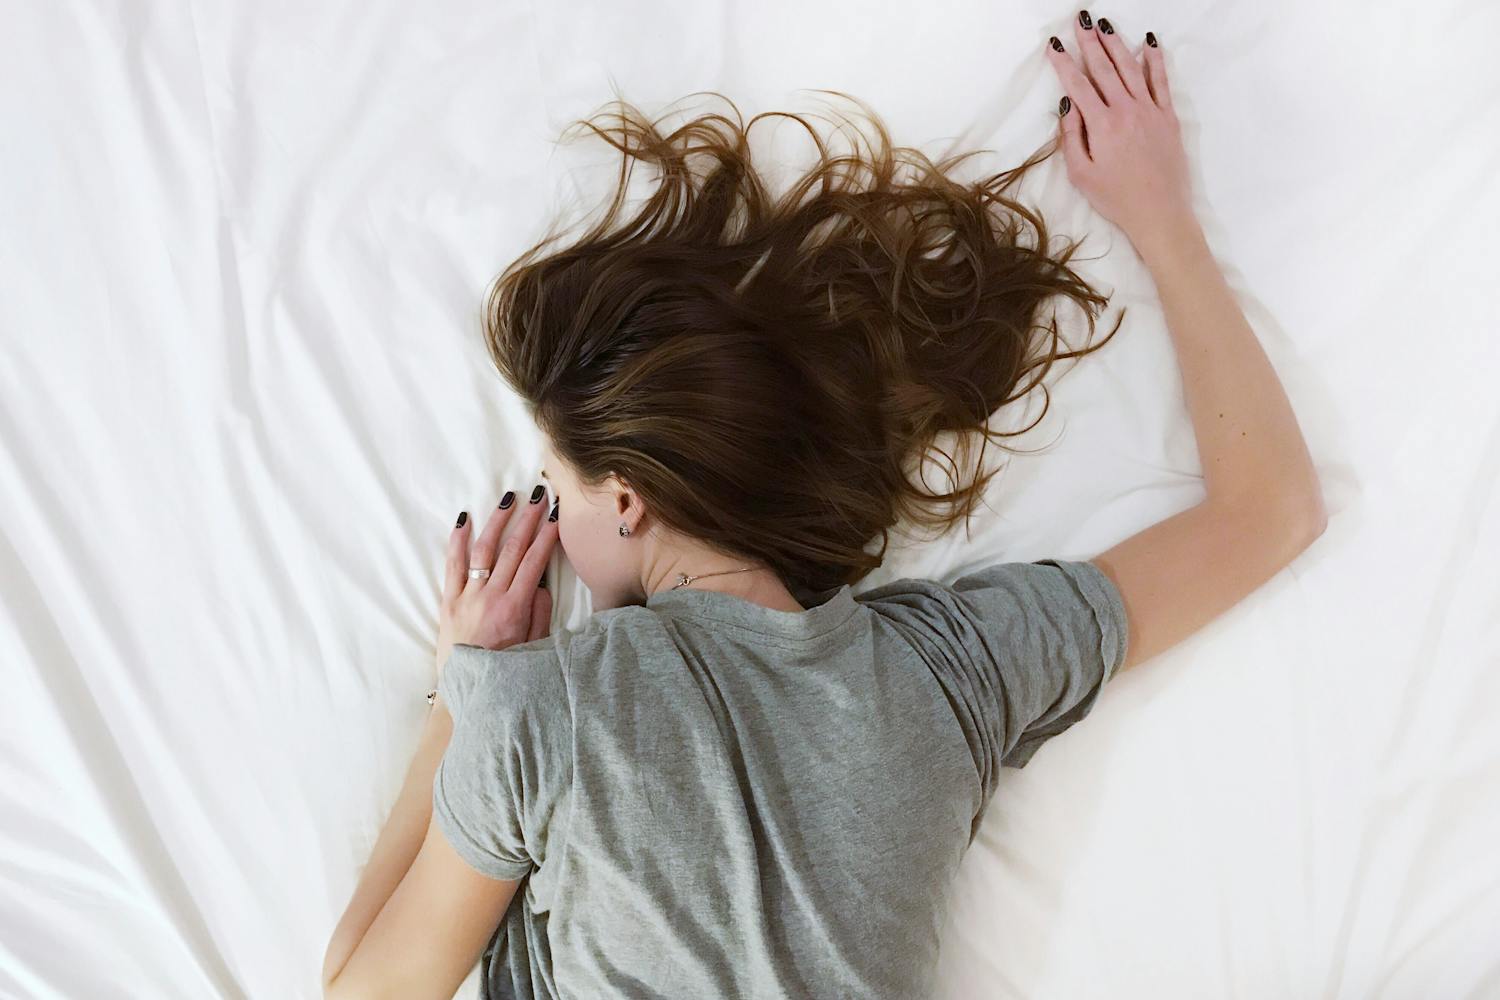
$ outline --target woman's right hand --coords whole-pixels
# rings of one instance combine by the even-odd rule
[[[1104,18],[1095,27],[1085,10],[1073,20],[1075,44],[1082,57],[1082,69],[1069,51],[1058,51],[1059,40],[1050,38],[1045,51],[1064,88],[1066,104],[1060,101],[1059,127],[1069,178],[1099,213],[1121,228],[1142,253],[1159,235],[1180,231],[1184,224],[1195,225],[1188,166],[1160,47],[1144,43],[1137,58]]]

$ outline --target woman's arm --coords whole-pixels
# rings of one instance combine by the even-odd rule
[[[449,1000],[477,960],[512,899],[519,882],[492,879],[475,870],[457,854],[431,819],[434,778],[453,732],[453,718],[440,698],[432,707],[398,799],[352,897],[329,942],[322,971],[326,997],[430,997]],[[544,637],[549,630],[552,606],[550,592],[537,587],[558,538],[556,521],[542,521],[544,505],[528,504],[514,532],[501,544],[501,535],[510,517],[510,508],[498,508],[470,553],[471,522],[463,515],[450,536],[438,648],[446,650],[456,643],[498,648]],[[492,568],[488,579],[468,579],[470,565]]]
[[[449,1000],[477,961],[514,896],[518,882],[493,880],[474,870],[453,850],[431,819],[433,777],[451,734],[452,724],[448,710],[440,704],[433,707],[398,801],[379,839],[354,895],[329,944],[323,974],[326,998],[385,998]]]
[[[1060,116],[1061,136],[1070,178],[1099,212],[1126,232],[1154,277],[1177,353],[1209,497],[1218,500],[1294,498],[1316,511],[1322,504],[1313,464],[1282,386],[1231,292],[1209,248],[1192,206],[1189,171],[1161,48],[1143,44],[1139,60],[1115,32],[1084,26],[1082,17],[1074,21],[1074,37],[1082,57],[1083,69],[1059,44],[1046,50],[1074,105]]]
[[[1176,350],[1204,474],[1206,500],[1138,533],[1093,559],[1121,590],[1130,624],[1127,659],[1118,672],[1149,659],[1204,626],[1275,575],[1322,532],[1326,519],[1315,469],[1284,390],[1215,261],[1192,208],[1186,158],[1160,47],[1146,44],[1138,60],[1116,34],[1084,25],[1081,19],[1074,23],[1074,39],[1082,57],[1083,69],[1057,43],[1046,50],[1070,98],[1059,119],[1070,178],[1100,212],[1125,230],[1153,275]]]
[[[452,718],[445,705],[437,703],[430,710],[418,747],[408,769],[404,784],[363,872],[351,900],[333,933],[325,955],[323,978],[325,987],[331,985],[343,970],[367,931],[409,870],[428,833],[431,820],[431,800],[434,776],[452,732]]]
[[[1322,497],[1312,459],[1283,386],[1225,280],[1196,217],[1190,214],[1167,219],[1131,238],[1155,281],[1181,370],[1185,399],[1194,429],[1208,496],[1227,500],[1275,496],[1299,501],[1314,518],[1322,518]]]

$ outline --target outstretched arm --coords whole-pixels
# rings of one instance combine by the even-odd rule
[[[1059,119],[1069,177],[1100,213],[1124,230],[1153,275],[1176,350],[1204,474],[1206,500],[1117,544],[1093,560],[1119,585],[1130,620],[1129,656],[1122,670],[1150,658],[1187,637],[1274,576],[1322,532],[1326,519],[1315,469],[1284,389],[1214,259],[1192,207],[1189,174],[1160,47],[1146,43],[1135,56],[1103,18],[1095,27],[1079,17],[1072,32],[1083,66],[1058,42],[1045,50],[1069,97]]]

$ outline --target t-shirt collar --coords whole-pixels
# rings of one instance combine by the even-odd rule
[[[690,586],[659,591],[648,596],[645,606],[660,613],[725,622],[768,635],[792,639],[813,639],[841,626],[858,608],[849,584],[812,594],[813,603],[801,611],[787,611],[769,608],[735,595],[713,590],[694,589]]]

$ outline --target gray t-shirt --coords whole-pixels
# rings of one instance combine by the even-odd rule
[[[434,816],[453,847],[475,869],[497,879],[526,879],[485,954],[482,996],[492,998],[917,998],[931,993],[950,886],[1003,766],[1023,767],[1043,742],[1085,717],[1128,649],[1125,609],[1114,583],[1090,561],[1041,560],[993,565],[946,584],[906,578],[855,595],[844,585],[801,613],[773,610],[724,593],[686,588],[655,593],[644,604],[598,611],[581,628],[499,651],[457,645],[440,681],[455,729],[434,781]]]

